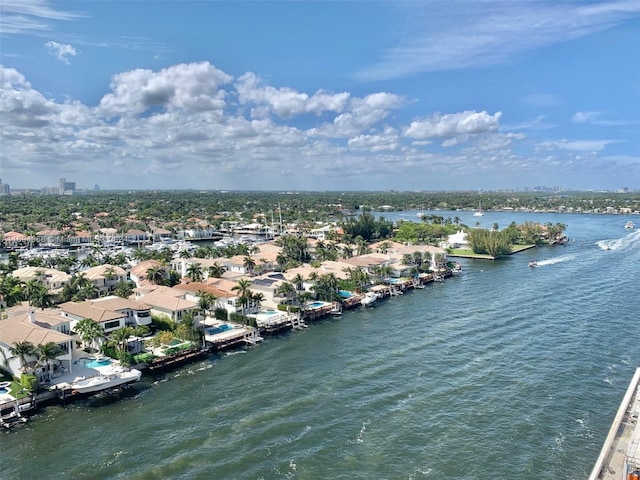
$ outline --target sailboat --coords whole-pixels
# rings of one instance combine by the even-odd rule
[[[477,216],[484,216],[484,213],[482,212],[481,201],[479,201],[479,207],[478,211],[477,211],[472,215]]]

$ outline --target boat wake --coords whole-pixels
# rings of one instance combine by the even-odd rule
[[[595,243],[597,246],[604,250],[625,250],[636,247],[640,246],[640,230],[631,233],[621,238],[617,239],[613,239],[601,240]]]
[[[538,267],[560,263],[569,261],[574,259],[577,256],[574,254],[565,254],[567,255],[563,255],[549,259],[544,260],[536,262],[536,264]]]

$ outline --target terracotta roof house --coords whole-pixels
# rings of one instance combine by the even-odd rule
[[[26,245],[29,241],[29,237],[28,237],[21,233],[13,231],[6,232],[3,237],[4,246],[10,248],[13,247],[22,246]]]
[[[42,281],[50,292],[57,292],[66,284],[70,281],[71,276],[65,272],[60,271],[53,269],[38,267],[23,267],[12,272],[12,276],[23,282],[26,282],[30,280],[37,280]]]
[[[211,311],[217,308],[222,308],[230,312],[236,313],[240,311],[241,307],[237,301],[238,297],[238,293],[235,291],[229,291],[221,289],[215,285],[207,283],[194,282],[182,283],[175,286],[173,288],[184,292],[184,299],[197,303],[199,302],[199,292],[206,292],[211,294],[216,298],[215,305],[211,307]]]
[[[104,330],[107,334],[122,327],[126,326],[127,315],[120,312],[113,311],[93,305],[91,301],[88,300],[83,302],[68,302],[58,305],[61,311],[63,316],[69,319],[72,332],[79,320],[86,318],[91,319],[98,323]]]
[[[157,291],[157,290],[140,298],[139,300],[150,306],[152,314],[167,316],[176,322],[180,321],[185,313],[195,311],[198,307],[197,302],[190,301],[183,298],[165,294],[161,291]]]
[[[57,246],[61,246],[64,240],[64,235],[59,230],[55,229],[46,229],[36,232],[36,240],[40,245]]]
[[[73,341],[73,337],[69,335],[69,322],[61,316],[50,311],[37,311],[22,306],[8,312],[8,317],[0,319],[0,356],[7,361],[3,364],[13,375],[18,376],[23,372],[21,359],[11,353],[11,349],[21,342],[30,342],[33,346],[43,345],[52,342],[59,346],[64,353],[57,357],[53,371],[45,365],[37,365],[37,356],[31,355],[26,357],[26,366],[34,369],[35,373],[42,382],[48,380],[47,376],[63,369],[71,372]]]
[[[115,296],[109,296],[88,301],[91,306],[126,315],[125,325],[134,327],[144,325],[149,325],[152,323],[151,314],[151,307],[145,303]]]
[[[148,283],[146,279],[146,275],[148,270],[154,268],[159,268],[164,269],[168,274],[168,268],[159,262],[155,260],[145,260],[132,267],[130,272],[130,276],[131,280],[135,282],[139,286]]]
[[[104,295],[105,293],[112,292],[117,284],[121,281],[127,281],[127,272],[120,267],[107,264],[106,264],[93,267],[84,272],[86,278],[90,280],[97,288],[100,296]]]

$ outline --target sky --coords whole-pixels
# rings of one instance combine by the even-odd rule
[[[92,1],[0,0],[0,180],[14,188],[56,187],[63,176],[79,189],[99,189],[326,190],[401,190],[405,191],[522,189],[542,186],[576,190],[640,188],[640,0],[538,0],[336,1]]]

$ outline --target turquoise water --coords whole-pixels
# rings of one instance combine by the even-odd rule
[[[214,327],[205,328],[205,333],[209,335],[213,335],[219,333],[230,330],[234,327],[228,324],[221,324],[220,326]]]
[[[146,377],[118,400],[92,398],[44,410],[22,427],[0,436],[0,468],[3,480],[34,478],[81,479],[371,479],[587,479],[626,388],[640,360],[640,347],[634,337],[640,309],[640,231],[625,230],[623,216],[487,214],[479,219],[489,225],[533,220],[567,223],[570,245],[538,248],[495,262],[463,260],[463,275],[380,302],[375,309],[355,309],[313,324],[307,329],[265,339],[258,347],[215,356],[155,378]],[[527,263],[535,257],[541,267],[530,269]]]
[[[307,307],[312,309],[330,305],[329,303],[320,301],[315,301],[307,304]]]
[[[93,360],[87,363],[85,363],[85,366],[89,368],[93,368],[106,366],[111,364],[111,360],[107,359],[103,359],[101,360]]]

